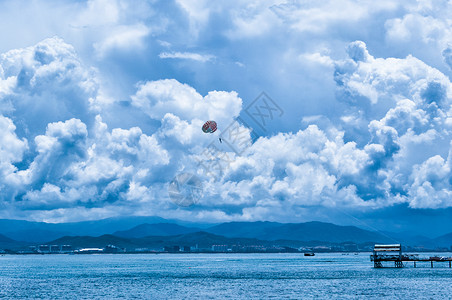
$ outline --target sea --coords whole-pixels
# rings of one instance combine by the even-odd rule
[[[98,254],[76,255],[0,255],[0,299],[7,299],[452,299],[452,271],[447,262],[435,262],[433,269],[428,262],[418,263],[416,268],[408,262],[405,268],[388,268],[374,269],[368,253],[350,254],[346,255],[339,253],[319,253],[312,257],[306,257],[301,254],[232,254]],[[451,256],[450,252],[442,255]]]

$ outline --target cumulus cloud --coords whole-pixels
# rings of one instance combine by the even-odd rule
[[[13,84],[5,83],[2,100],[15,109],[4,110],[14,118],[2,117],[1,123],[7,133],[2,140],[3,201],[4,205],[23,210],[36,211],[35,215],[50,218],[52,210],[58,220],[62,212],[98,209],[113,205],[123,212],[148,207],[143,213],[170,213],[172,207],[165,194],[166,184],[180,171],[195,173],[206,181],[204,197],[193,211],[186,211],[183,215],[201,218],[221,209],[221,219],[268,219],[276,211],[280,214],[289,208],[301,214],[306,207],[322,207],[377,208],[404,202],[415,208],[450,206],[450,155],[445,159],[433,149],[416,156],[419,145],[431,145],[440,140],[450,140],[450,115],[451,83],[442,73],[411,56],[404,59],[374,58],[360,40],[347,46],[348,59],[335,61],[335,78],[338,88],[338,100],[350,103],[349,110],[341,117],[342,127],[338,128],[327,121],[323,129],[313,125],[293,133],[280,133],[274,136],[262,137],[252,144],[249,130],[240,125],[249,141],[247,151],[239,155],[225,145],[214,146],[216,152],[210,155],[209,160],[218,161],[225,157],[231,158],[214,179],[202,169],[199,162],[212,140],[199,129],[205,120],[217,120],[220,132],[242,112],[242,101],[235,92],[212,91],[203,96],[192,87],[173,79],[138,83],[136,93],[130,97],[130,105],[160,124],[152,134],[145,134],[139,127],[110,129],[100,115],[94,116],[92,105],[99,91],[94,88],[83,95],[86,108],[69,111],[85,116],[84,120],[63,115],[53,122],[47,122],[45,134],[26,135],[22,138],[17,134],[14,121],[21,112],[16,102],[46,85],[37,74],[53,74],[58,71],[73,80],[82,88],[95,81],[95,73],[83,68],[70,46],[58,39],[52,39],[25,50],[14,51],[2,56],[3,82],[14,79]],[[19,79],[25,57],[32,71],[24,86]],[[362,126],[359,136],[349,127],[356,126],[354,119]],[[29,162],[20,169],[14,164],[22,162],[28,154]],[[70,60],[76,67],[62,69]],[[42,67],[53,63],[57,64],[51,68]],[[65,99],[53,98],[64,103]],[[34,101],[45,101],[39,97]]]
[[[2,74],[0,87],[1,100],[0,113],[7,117],[11,117],[19,133],[29,138],[34,136],[38,133],[44,131],[48,123],[68,119],[75,117],[89,123],[92,113],[90,103],[96,98],[98,83],[94,70],[83,65],[72,46],[63,42],[60,38],[54,37],[45,40],[32,47],[14,50],[1,54],[0,59]]]
[[[128,129],[114,128],[110,130],[100,117],[95,115],[93,105],[98,94],[95,72],[81,64],[73,48],[58,38],[51,38],[31,47],[8,52],[1,55],[2,81],[3,85],[1,102],[5,104],[0,118],[3,134],[0,141],[2,179],[0,180],[2,204],[10,209],[37,210],[71,209],[80,205],[97,207],[102,206],[107,202],[126,201],[128,194],[143,184],[148,185],[158,177],[152,167],[169,164],[170,156],[166,150],[162,149],[156,137],[143,134],[140,128],[135,127]]]
[[[2,134],[0,138],[1,152],[0,156],[3,163],[10,162],[17,162],[22,160],[24,152],[28,148],[28,144],[26,139],[19,139],[15,132],[16,128],[11,119],[7,118],[3,116],[0,116],[0,126]]]
[[[399,136],[404,135],[408,129],[417,133],[421,133],[434,128],[440,132],[447,123],[450,106],[450,100],[452,96],[452,84],[446,75],[411,56],[401,59],[389,58],[385,59],[372,57],[368,53],[363,42],[354,42],[349,46],[348,51],[351,59],[337,62],[335,70],[335,80],[338,86],[337,95],[338,99],[345,102],[349,105],[349,109],[347,121],[357,120],[348,124],[344,121],[344,126],[349,128],[358,124],[365,125],[374,120],[394,128]],[[362,136],[366,136],[366,129],[361,126],[361,130],[351,129],[355,131],[360,131]]]
[[[18,192],[22,193],[15,204],[16,208],[41,211],[61,209],[74,209],[78,207],[84,207],[88,209],[115,203],[119,208],[130,200],[135,200],[139,202],[155,200],[154,195],[145,198],[152,188],[152,184],[159,181],[163,175],[158,173],[158,167],[168,165],[170,158],[168,152],[160,146],[155,137],[143,134],[139,128],[124,129],[116,128],[110,131],[97,115],[95,127],[91,133],[93,137],[88,137],[88,132],[84,123],[77,119],[49,124],[45,135],[39,135],[35,139],[37,154],[27,169],[22,171],[14,170],[9,176],[21,179]],[[8,195],[3,189],[2,198],[8,204]],[[134,195],[141,190],[139,199]],[[16,193],[9,197],[18,197]],[[10,183],[5,180],[4,184]],[[133,202],[128,204],[134,206]]]
[[[155,215],[206,220],[304,220],[321,208],[374,209],[403,203],[413,209],[450,207],[450,145],[452,125],[450,67],[450,1],[420,1],[405,3],[342,0],[338,1],[240,1],[223,2],[178,0],[173,2],[156,1],[131,5],[125,1],[92,0],[71,5],[71,18],[42,20],[48,28],[58,24],[59,32],[76,45],[72,46],[57,37],[46,39],[34,46],[8,51],[0,55],[0,127],[4,133],[0,139],[1,215],[58,221],[105,217],[123,214]],[[241,125],[248,149],[239,155],[224,142],[220,144],[217,139],[264,87],[285,111],[284,119],[269,129],[271,134],[252,140],[250,130]],[[180,209],[167,199],[166,184],[179,172],[193,172],[205,181],[205,196],[194,208]],[[207,156],[209,164],[227,161],[216,178],[208,177],[199,162]],[[216,120],[220,129],[213,135],[205,135],[200,128],[206,120]],[[171,58],[205,63],[167,65]],[[199,49],[181,53],[177,49]]]
[[[387,32],[387,38],[396,43],[405,42],[420,42],[441,45],[450,41],[450,21],[446,12],[452,8],[450,1],[438,1],[434,3],[431,1],[417,1],[417,5],[408,6],[407,8],[408,12],[402,17],[387,20],[385,25]]]
[[[432,187],[429,192],[432,197],[438,199],[436,203],[417,196],[413,189],[417,190],[421,193],[427,190],[418,186],[420,180],[430,188],[429,184],[417,177],[419,173],[414,166],[418,165],[426,167],[433,156],[437,162],[441,157],[447,157],[448,142],[451,138],[451,128],[449,124],[452,94],[452,86],[450,80],[440,72],[411,56],[404,59],[383,59],[370,57],[363,42],[354,42],[347,49],[352,60],[339,62],[336,67],[335,77],[339,90],[339,100],[346,101],[350,104],[350,114],[363,125],[368,124],[370,139],[383,147],[384,153],[384,165],[379,164],[380,174],[376,177],[382,186],[396,191],[392,197],[396,198],[400,197],[415,207],[449,206],[441,188],[435,191]],[[357,124],[344,122],[343,127],[347,129]],[[442,176],[447,179],[451,174],[446,172]],[[352,133],[348,138],[354,138]],[[362,130],[360,136],[364,136]]]
[[[349,59],[336,61],[335,77],[338,88],[338,100],[350,103],[349,109],[342,118],[342,130],[328,123],[323,130],[314,125],[294,133],[261,138],[252,145],[244,156],[236,157],[232,154],[232,160],[218,182],[211,182],[210,200],[227,211],[230,204],[240,207],[243,218],[268,219],[274,211],[268,207],[284,207],[296,211],[308,206],[379,208],[407,202],[412,208],[449,207],[451,173],[447,156],[451,134],[450,122],[451,84],[448,78],[440,72],[411,56],[404,59],[375,58],[369,54],[365,42],[358,41],[350,44],[347,48]],[[352,119],[358,120],[359,130],[353,129],[357,124]],[[200,204],[208,205],[204,199]]]
[[[452,161],[451,163],[452,146],[446,161],[438,155],[431,157],[421,164],[413,166],[413,171],[411,176],[412,184],[409,190],[410,202],[410,206],[416,208],[430,208],[449,207],[452,205],[451,201],[452,191]]]
[[[179,118],[186,121],[200,121],[215,120],[220,124],[229,124],[233,119],[239,115],[242,107],[242,101],[238,96],[236,92],[212,91],[205,96],[200,95],[195,89],[186,84],[183,84],[173,79],[167,79],[139,84],[137,93],[132,96],[132,105],[140,109],[153,119],[160,120],[164,119],[165,115],[169,113],[175,115]]]
[[[2,199],[6,199],[10,193],[14,193],[16,188],[20,186],[20,180],[15,176],[18,171],[18,169],[15,164],[22,161],[26,152],[28,149],[28,141],[24,138],[20,139],[15,132],[16,128],[11,119],[1,116],[0,117],[0,126],[2,134],[0,138],[0,172],[2,179],[0,182],[0,190],[2,193]]]
[[[142,83],[130,101],[135,109],[140,109],[151,118],[161,123],[160,127],[152,135],[145,134],[140,127],[127,128],[110,128],[96,112],[107,112],[109,104],[95,100],[100,95],[96,83],[96,73],[80,63],[72,47],[58,38],[52,38],[29,48],[11,51],[2,55],[2,81],[3,85],[1,101],[6,104],[0,124],[5,132],[0,141],[2,179],[0,183],[2,190],[2,206],[14,211],[34,211],[31,215],[51,217],[46,211],[55,211],[55,218],[63,211],[79,210],[82,206],[87,211],[113,204],[120,210],[139,208],[146,203],[155,210],[171,205],[166,199],[166,184],[182,169],[197,164],[188,157],[211,141],[199,128],[208,119],[217,120],[220,125],[230,123],[241,111],[242,101],[235,92],[212,91],[203,97],[191,87],[174,80],[165,80]],[[35,116],[36,111],[28,107],[32,100],[35,107],[55,105],[60,108],[59,114],[51,112],[46,115]],[[70,98],[73,89],[79,89],[75,99]],[[35,121],[46,127],[31,126]],[[22,130],[18,130],[16,123],[22,125]],[[63,83],[72,87],[66,89]],[[70,118],[75,115],[82,118]],[[27,76],[20,74],[26,72]]]

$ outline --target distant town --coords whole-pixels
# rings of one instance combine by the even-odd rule
[[[148,248],[144,247],[138,248],[123,248],[110,244],[103,247],[74,247],[71,245],[38,245],[30,246],[25,249],[18,249],[14,250],[8,249],[0,249],[0,254],[94,254],[142,253],[212,253],[317,253],[340,252],[346,253],[367,252],[371,252],[373,248],[373,244],[367,244],[346,243],[339,245],[322,245],[310,247],[300,247],[296,248],[292,247],[275,245],[271,246],[259,245],[213,245],[209,247],[200,247],[196,245],[191,246],[187,245],[170,245],[159,248]],[[403,246],[404,252],[452,252],[452,248],[437,248],[411,247]]]

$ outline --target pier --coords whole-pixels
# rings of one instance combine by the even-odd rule
[[[374,268],[383,268],[383,262],[392,262],[393,260],[395,268],[400,268],[404,267],[404,262],[413,262],[414,267],[416,268],[416,262],[429,262],[432,269],[434,266],[433,262],[448,262],[449,268],[452,268],[452,257],[443,257],[435,256],[422,258],[415,254],[402,254],[402,248],[401,244],[381,245],[376,244],[374,247],[373,253],[370,258],[374,263]]]

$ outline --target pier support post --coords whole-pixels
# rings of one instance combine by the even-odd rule
[[[451,268],[451,261],[449,261],[449,268]]]
[[[433,268],[433,261],[431,261],[431,268]]]
[[[414,261],[414,268],[416,268],[416,261]]]

